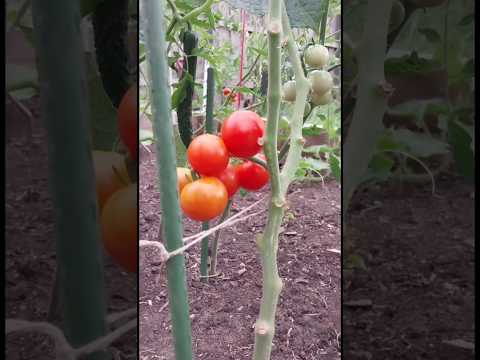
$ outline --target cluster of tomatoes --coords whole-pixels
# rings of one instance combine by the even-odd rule
[[[333,84],[333,79],[330,73],[325,68],[329,61],[329,50],[323,45],[316,44],[314,45],[308,46],[304,53],[304,61],[309,70],[308,74],[308,78],[311,84],[310,101],[314,106],[326,105],[333,101],[333,96],[332,92]],[[296,84],[295,80],[290,80],[283,85],[282,96],[284,100],[290,102],[295,101],[296,97]],[[311,108],[310,104],[307,104],[305,110],[306,114],[310,113]]]
[[[232,94],[232,90],[230,88],[226,87],[224,88],[223,89],[223,93],[224,97],[228,98],[233,99],[233,102],[236,103],[239,101],[240,97],[240,93],[236,93]]]
[[[177,168],[177,174],[181,208],[186,216],[197,221],[208,221],[222,214],[227,206],[228,200],[234,196],[240,188],[250,191],[255,191],[264,187],[269,182],[269,174],[263,165],[247,159],[255,157],[265,164],[265,157],[261,153],[265,128],[264,120],[254,112],[246,110],[240,110],[231,114],[222,125],[220,136],[209,134],[203,134],[193,139],[187,150],[188,161],[192,170],[185,168]],[[231,161],[231,158],[238,158],[239,162]]]
[[[94,151],[93,155],[96,185],[97,199],[100,212],[100,218],[101,236],[104,247],[114,261],[128,271],[137,272],[137,258],[138,238],[137,231],[138,223],[137,200],[137,183],[131,181],[127,168],[125,156],[116,152],[102,151]],[[118,124],[121,140],[128,149],[131,159],[136,159],[138,149],[137,122],[137,102],[138,96],[137,87],[135,86],[128,90],[124,96],[118,109]]]

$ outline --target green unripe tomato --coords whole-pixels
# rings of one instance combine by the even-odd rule
[[[313,68],[322,68],[328,64],[330,54],[328,50],[325,46],[317,44],[318,45],[313,45],[308,47],[305,51],[304,58],[305,63],[309,66]]]
[[[284,101],[292,102],[295,101],[296,97],[296,83],[294,80],[290,80],[283,85],[282,92],[282,97]]]
[[[408,0],[417,7],[420,8],[429,8],[439,6],[445,3],[445,0]]]
[[[313,104],[317,106],[326,105],[332,102],[333,98],[332,91],[330,90],[326,92],[322,94],[321,94],[314,92],[311,95],[311,100]]]
[[[308,74],[308,78],[311,83],[313,91],[319,94],[323,94],[330,90],[333,86],[333,79],[331,75],[328,71],[322,70],[314,70]]]
[[[396,30],[402,23],[405,17],[405,9],[403,5],[400,1],[396,0],[393,4],[390,17],[389,26],[389,32],[392,32]]]

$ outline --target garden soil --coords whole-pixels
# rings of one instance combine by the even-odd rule
[[[389,184],[365,188],[353,197],[350,216],[351,226],[344,241],[344,260],[350,254],[358,255],[365,260],[366,270],[356,269],[351,277],[344,271],[345,282],[343,316],[344,358],[350,360],[395,360],[399,359],[424,360],[473,360],[475,356],[469,348],[474,342],[475,333],[474,322],[474,187],[466,184],[458,177],[450,173],[438,177],[434,196],[430,184]]]
[[[278,259],[280,275],[284,283],[278,307],[272,360],[294,359],[339,359],[340,325],[340,254],[334,250],[340,250],[340,186],[333,182],[292,186],[288,195],[289,205],[282,227]],[[187,251],[186,260],[194,352],[197,359],[214,360],[238,360],[251,359],[254,340],[253,325],[258,315],[261,296],[262,273],[254,236],[261,234],[266,223],[267,211],[222,230],[217,269],[221,274],[205,283],[199,280],[200,246],[196,245]],[[150,264],[156,260],[157,249],[146,248],[141,251],[140,288],[140,358],[144,360],[173,360],[171,325],[169,314],[165,270],[152,268]],[[140,175],[140,239],[145,240],[158,240],[158,231],[161,217],[159,213],[160,203],[157,188],[157,170],[154,155],[142,149]],[[237,194],[234,199],[232,214],[236,213],[268,194],[268,190],[243,195]],[[201,225],[184,218],[184,236],[193,235],[201,230]],[[268,201],[266,200],[255,210],[266,209]]]

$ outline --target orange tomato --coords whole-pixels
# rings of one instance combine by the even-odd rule
[[[180,167],[178,168],[177,169],[177,181],[179,193],[181,193],[181,192],[185,186],[186,185],[191,182],[192,182],[192,179],[190,169],[181,167]]]
[[[109,198],[105,205],[101,215],[101,221],[102,239],[106,250],[116,263],[129,272],[137,272],[138,234],[137,192],[137,184],[135,183],[118,191]]]
[[[127,170],[124,157],[118,153],[103,151],[94,151],[93,154],[94,169],[95,173],[97,197],[100,211],[102,209],[105,203],[111,195],[122,188],[126,187],[130,181]]]
[[[222,214],[228,202],[228,193],[226,187],[219,179],[212,177],[205,177],[187,184],[183,189],[180,196],[180,204],[184,214],[193,220],[202,221],[208,221]]]

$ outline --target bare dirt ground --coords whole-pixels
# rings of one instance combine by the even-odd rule
[[[277,314],[272,360],[299,359],[311,360],[315,359],[336,360],[340,357],[340,254],[328,250],[340,248],[340,185],[328,181],[323,187],[321,183],[292,186],[289,196],[290,207],[286,214],[280,241],[279,258],[279,272],[284,281]],[[261,268],[253,236],[261,232],[266,222],[266,212],[243,223],[238,223],[222,232],[218,269],[222,274],[205,284],[199,281],[199,246],[192,247],[186,255],[186,260],[194,351],[197,359],[214,360],[242,360],[251,358],[254,339],[253,326],[258,314],[261,294]],[[165,271],[156,274],[149,265],[155,258],[155,249],[145,248],[140,253],[140,360],[174,360],[166,286]],[[140,240],[157,240],[160,217],[159,211],[160,203],[157,188],[157,173],[154,155],[142,151],[140,170]],[[258,193],[250,193],[243,197],[236,195],[232,212],[235,213],[267,194],[266,190]],[[190,235],[200,231],[201,225],[184,218],[184,234]]]
[[[366,271],[356,269],[350,287],[344,289],[343,333],[345,358],[357,360],[396,359],[466,360],[475,359],[472,351],[462,347],[474,343],[474,265],[474,187],[466,184],[457,176],[451,174],[442,176],[437,181],[436,194],[432,196],[431,185],[406,185],[402,188],[392,183],[366,189],[354,197],[351,214],[351,227],[348,232],[349,241],[354,242],[354,251],[364,259],[367,267]],[[349,252],[344,249],[344,258]]]

